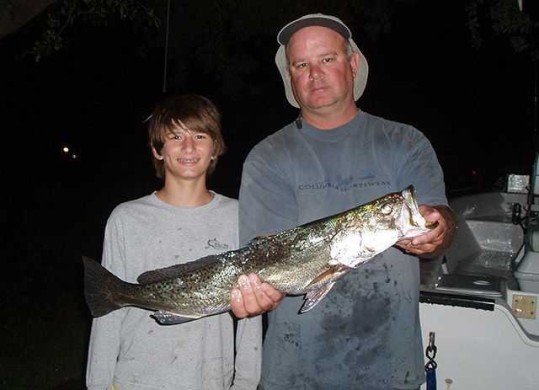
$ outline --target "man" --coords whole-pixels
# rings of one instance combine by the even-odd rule
[[[394,191],[399,191],[411,184],[415,186],[421,212],[426,220],[439,223],[435,229],[411,240],[404,240],[338,281],[332,291],[312,311],[298,315],[304,297],[286,297],[253,275],[240,277],[240,288],[233,292],[232,311],[240,318],[268,311],[268,325],[263,351],[261,387],[265,390],[290,389],[360,389],[365,390],[418,389],[424,380],[424,364],[418,308],[419,290],[419,257],[438,256],[452,241],[455,223],[451,210],[447,206],[442,171],[432,146],[423,134],[411,126],[379,118],[358,109],[355,102],[364,91],[368,74],[367,61],[353,40],[349,28],[337,17],[311,13],[288,24],[276,36],[280,46],[276,55],[276,64],[282,76],[288,102],[301,110],[298,118],[254,147],[245,161],[240,192],[240,240],[242,245],[256,236],[286,229],[347,210]]]

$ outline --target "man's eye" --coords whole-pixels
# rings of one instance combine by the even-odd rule
[[[323,58],[322,62],[325,63],[330,63],[334,61],[334,58],[332,57],[325,57],[327,58]]]
[[[303,69],[307,67],[307,63],[297,63],[296,66],[296,68],[301,69]]]

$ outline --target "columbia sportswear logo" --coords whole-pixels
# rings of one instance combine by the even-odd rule
[[[328,180],[328,181],[306,184],[300,184],[297,189],[301,191],[310,190],[320,190],[333,189],[342,192],[346,192],[353,189],[359,189],[371,187],[390,187],[390,182],[386,180],[376,180],[373,174],[369,173],[369,174],[356,178],[351,177],[335,181]]]

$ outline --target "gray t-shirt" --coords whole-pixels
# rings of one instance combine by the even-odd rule
[[[230,388],[235,374],[233,389],[256,389],[260,373],[261,336],[262,330],[260,317],[239,321],[234,346],[234,326],[230,312],[176,325],[162,326],[150,317],[151,311],[128,306],[93,320],[89,346],[87,373],[87,385],[90,390],[108,390],[113,383],[118,390],[146,390],[150,389],[169,390],[222,390]],[[211,202],[201,207],[175,207],[160,200],[154,193],[142,198],[120,204],[112,212],[107,222],[103,250],[102,264],[123,280],[135,283],[138,276],[145,271],[195,260],[201,257],[238,248],[237,200],[216,194]],[[235,359],[234,348],[238,351]]]
[[[419,263],[416,257],[406,255],[392,247],[358,269],[347,274],[312,311],[298,315],[304,297],[286,297],[277,309],[268,314],[268,326],[263,349],[261,384],[264,390],[291,389],[343,389],[380,390],[416,388],[424,381],[423,353],[418,309],[419,289]],[[240,242],[244,244],[255,236],[276,232],[344,211],[394,191],[399,191],[413,183],[419,204],[447,204],[442,171],[432,146],[423,134],[411,126],[386,120],[360,111],[353,120],[344,126],[330,130],[315,129],[304,121],[300,127],[294,122],[268,137],[255,146],[244,163],[240,197]]]

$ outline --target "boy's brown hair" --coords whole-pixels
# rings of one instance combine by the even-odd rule
[[[184,95],[176,95],[168,97],[163,100],[155,107],[149,120],[148,131],[150,149],[153,148],[160,154],[166,139],[166,135],[177,129],[185,126],[190,130],[196,132],[201,132],[209,135],[212,139],[214,143],[214,147],[213,158],[208,169],[207,175],[211,174],[215,169],[219,157],[225,152],[226,148],[222,134],[221,123],[221,116],[217,108],[208,98],[199,95],[189,94]],[[157,177],[163,179],[165,175],[164,168],[164,161],[154,157],[152,152],[153,159],[153,163]]]

